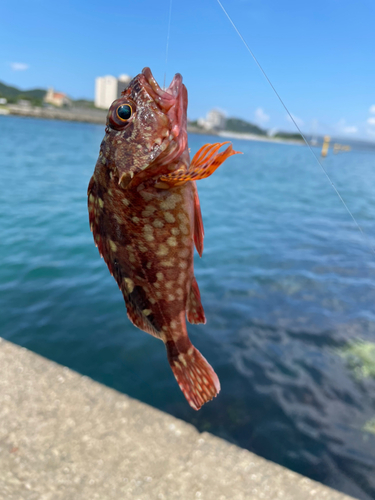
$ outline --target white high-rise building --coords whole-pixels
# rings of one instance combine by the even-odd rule
[[[117,78],[107,75],[109,76],[100,77],[96,78],[95,83],[95,107],[101,108],[108,109],[114,100],[117,99]]]
[[[121,92],[127,87],[131,80],[131,77],[127,75],[122,75],[117,79],[116,77],[108,75],[103,77],[97,77],[95,81],[95,106],[99,108],[108,109],[114,100],[118,99],[121,95]]]
[[[122,92],[127,88],[132,79],[129,75],[123,74],[119,76],[118,81],[118,91],[117,89],[118,98],[120,97]]]
[[[226,119],[225,114],[218,110],[214,109],[207,113],[206,118],[199,118],[197,124],[207,129],[216,130],[224,130],[226,123]]]

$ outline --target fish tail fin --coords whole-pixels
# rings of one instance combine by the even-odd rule
[[[215,372],[208,362],[194,346],[189,342],[187,349],[180,353],[174,341],[167,341],[166,346],[168,358],[171,368],[180,388],[191,407],[196,410],[200,409],[202,405],[211,400],[220,392],[220,382]]]

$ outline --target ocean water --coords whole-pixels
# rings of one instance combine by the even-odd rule
[[[357,151],[325,158],[324,165],[369,239],[366,243],[306,147],[234,140],[234,148],[245,153],[229,159],[214,175],[198,184],[206,235],[203,259],[196,258],[196,273],[208,324],[188,327],[190,338],[218,372],[222,387],[220,396],[197,412],[189,408],[172,375],[162,343],[132,326],[127,318],[123,298],[94,245],[88,223],[86,192],[104,132],[103,126],[7,117],[0,117],[0,229],[0,284],[1,336],[127,394],[194,424],[199,430],[212,432],[260,455],[363,500],[375,498],[375,435],[366,424],[375,418],[375,379],[353,371],[351,361],[339,354],[353,339],[375,342],[375,257],[367,243],[375,244],[375,154]],[[193,153],[204,143],[218,140],[213,137],[190,135],[189,144]]]

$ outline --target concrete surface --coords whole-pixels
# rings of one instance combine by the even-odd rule
[[[91,500],[95,499],[170,500],[226,500],[274,500],[278,499],[303,500],[343,500],[349,497],[279,466],[207,433],[199,434],[195,427],[104,386],[22,348],[0,339],[0,500]]]

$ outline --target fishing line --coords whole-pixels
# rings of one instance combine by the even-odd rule
[[[290,112],[282,99],[276,90],[266,73],[251,49],[250,48],[237,27],[222,4],[220,0],[216,0],[243,43],[265,78],[275,94],[282,105],[312,154],[324,173],[326,177],[331,185],[360,232],[367,242],[372,252],[375,254],[375,249],[372,245],[368,235],[363,230],[352,213],[330,177],[326,170],[310,145]]]
[[[167,32],[166,51],[165,67],[164,80],[163,89],[167,88],[166,87],[166,74],[167,70],[168,54],[169,44],[170,30],[171,22],[172,4],[172,0],[170,0],[169,11],[168,29]]]

